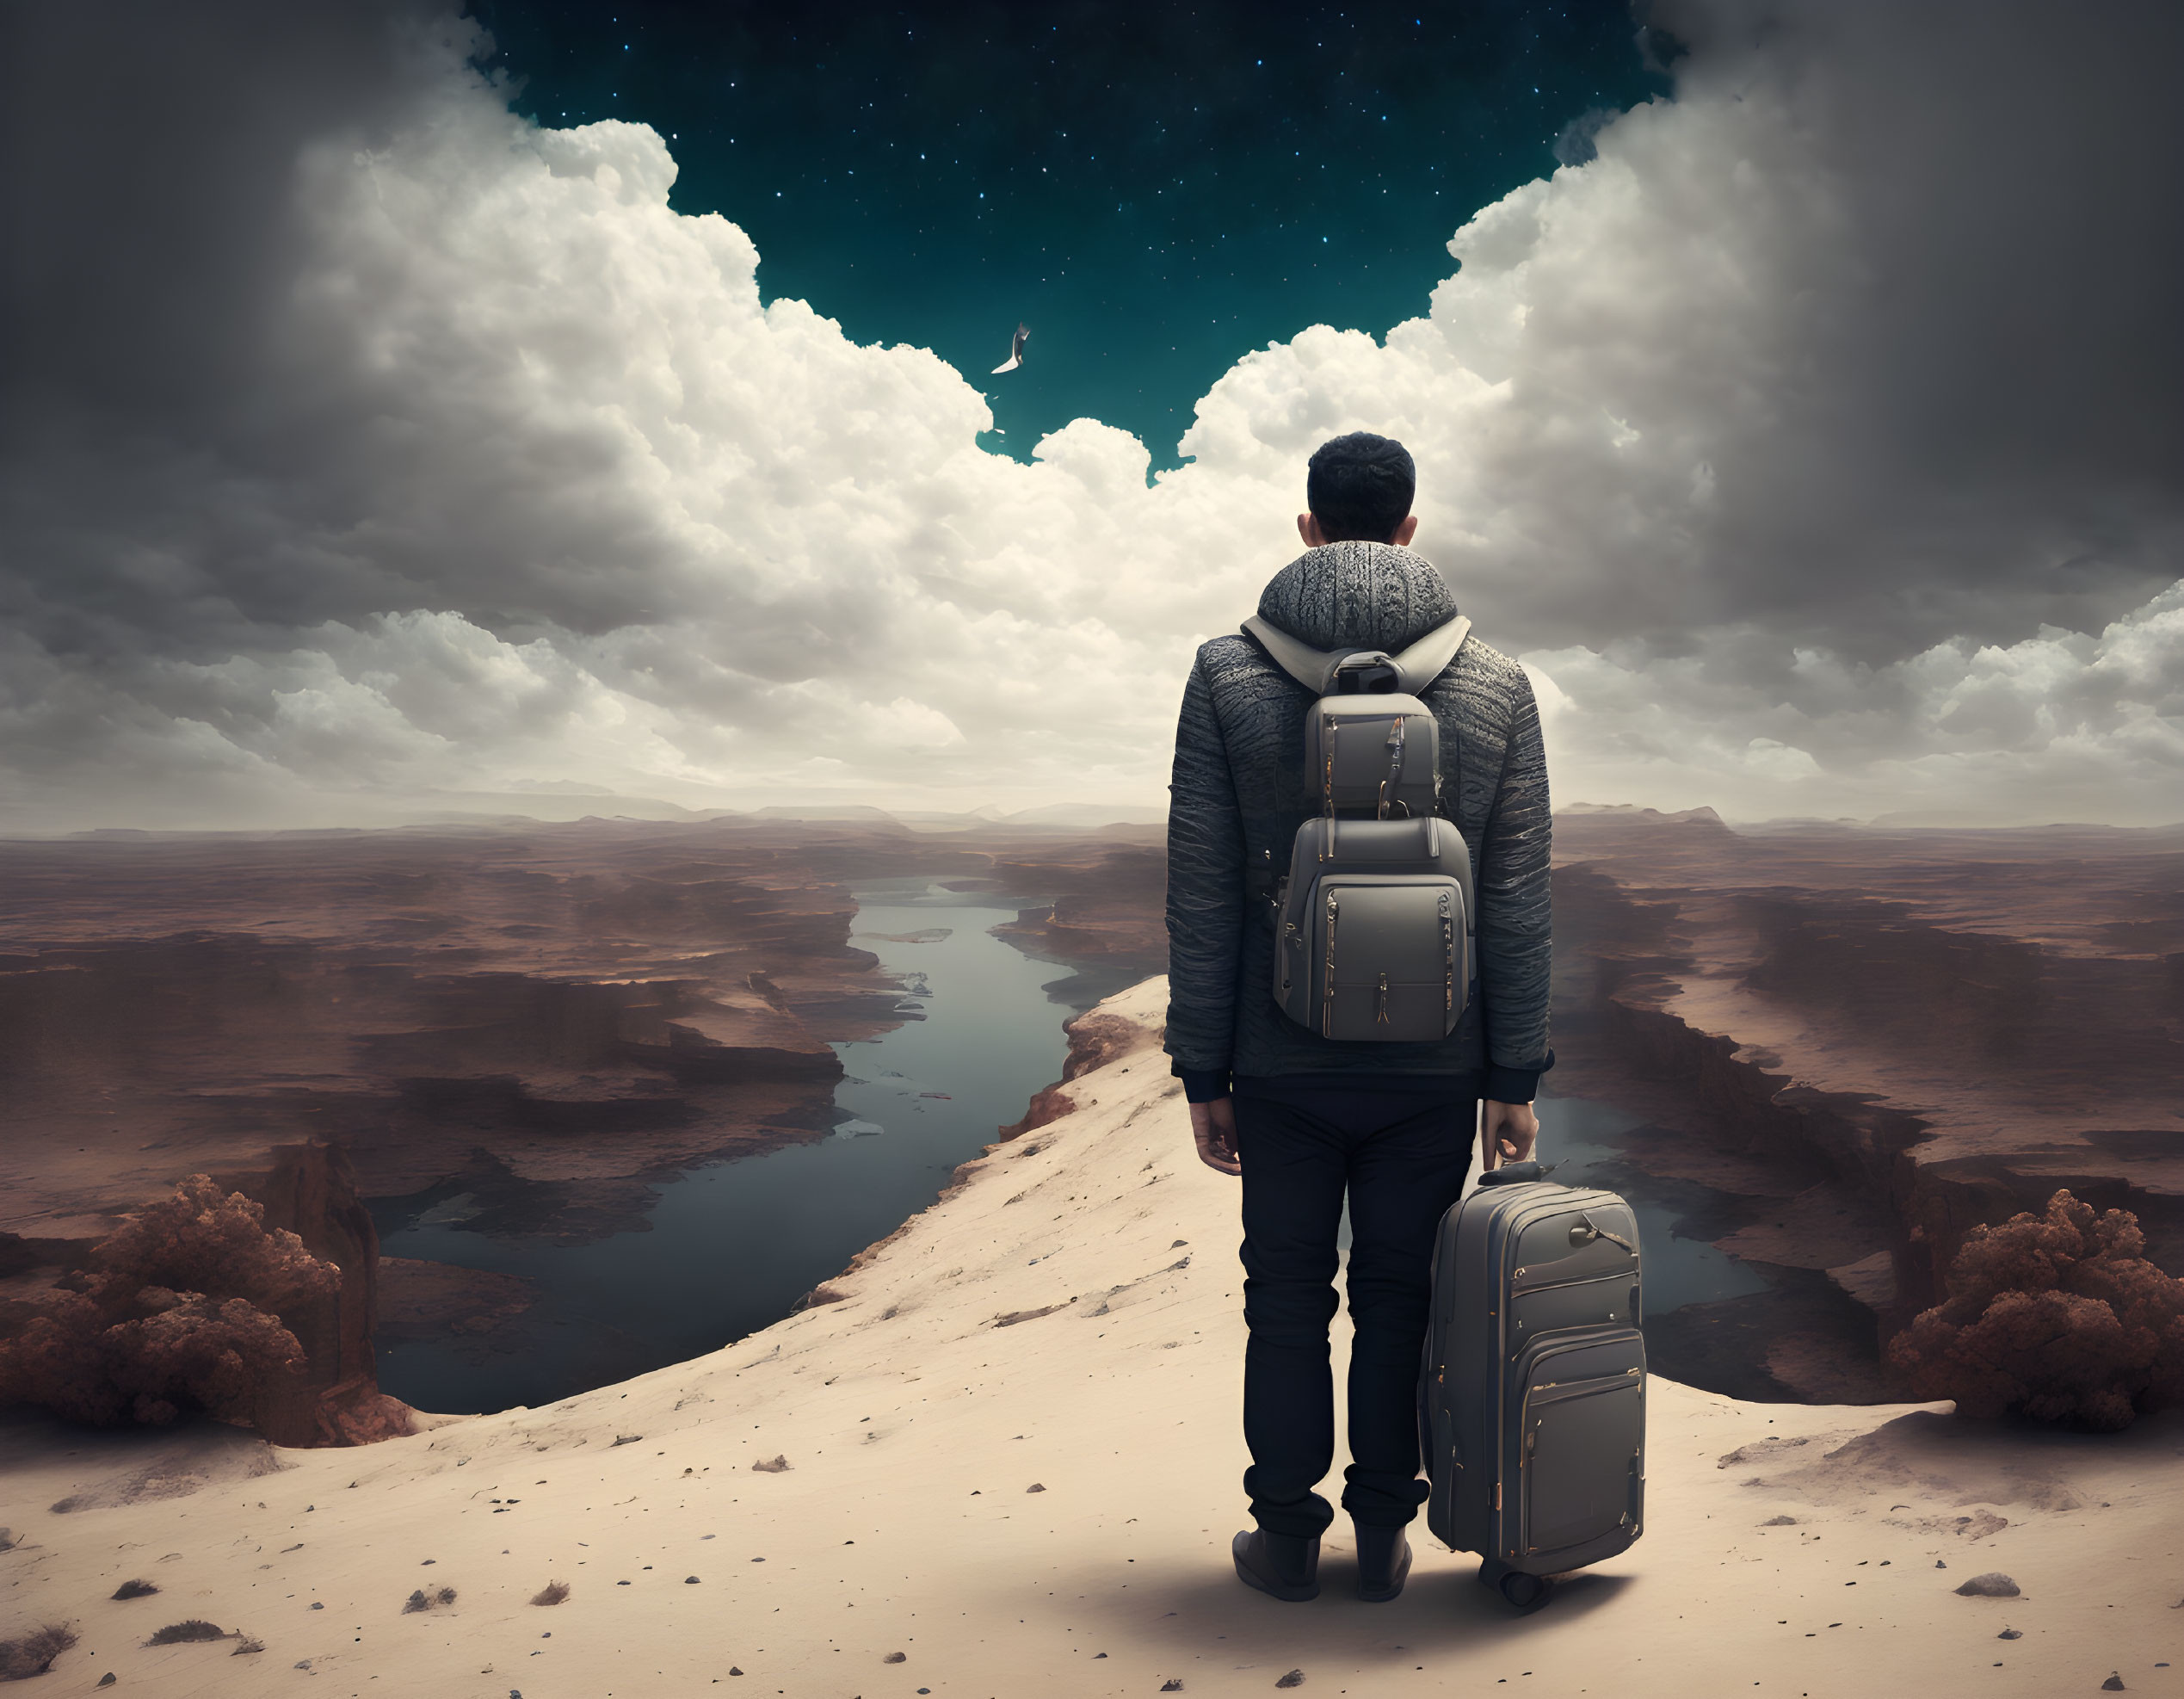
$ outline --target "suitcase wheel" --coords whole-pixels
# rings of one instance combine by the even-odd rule
[[[1490,1559],[1483,1561],[1477,1578],[1480,1585],[1494,1591],[1519,1614],[1527,1614],[1545,1605],[1552,1590],[1550,1579],[1515,1570]]]

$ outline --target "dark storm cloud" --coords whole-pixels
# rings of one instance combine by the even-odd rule
[[[1780,374],[1780,438],[1755,437],[1715,473],[1721,489],[1744,492],[1724,541],[1780,578],[1772,596],[1755,584],[1749,611],[1817,613],[1829,630],[1872,659],[1897,656],[1955,632],[2013,639],[2042,621],[2094,631],[2177,577],[2184,522],[2184,9],[2161,0],[2101,0],[2075,7],[1956,0],[1909,5],[1860,0],[1795,4],[1664,0],[1650,15],[1691,50],[1677,66],[1680,99],[1776,99],[1835,183],[1846,267],[1810,321],[1802,368]]]
[[[0,584],[0,618],[55,652],[93,660],[171,650],[219,658],[256,626],[279,630],[342,603],[343,566],[302,541],[326,516],[299,510],[293,480],[324,473],[307,398],[285,388],[275,338],[306,244],[296,195],[298,164],[308,145],[336,138],[361,146],[381,142],[415,109],[418,37],[453,24],[456,8],[431,0],[359,0],[303,5],[256,0],[188,6],[73,0],[0,10],[0,130],[5,343],[0,345],[0,434],[9,573]]]
[[[431,0],[249,1],[175,6],[150,0],[68,0],[66,4],[13,4],[0,11],[0,144],[9,167],[0,179],[0,216],[5,219],[4,305],[12,333],[0,353],[0,374],[11,404],[103,411],[124,428],[197,422],[234,404],[260,369],[263,330],[297,257],[290,196],[298,152],[309,139],[348,131],[365,141],[383,134],[414,93],[414,63],[403,51],[404,34],[455,10]]]

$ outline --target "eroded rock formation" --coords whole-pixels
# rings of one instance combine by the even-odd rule
[[[524,1282],[412,1263],[377,1270],[361,1197],[466,1196],[466,1229],[582,1243],[640,1226],[659,1180],[689,1167],[824,1136],[836,1122],[836,1041],[872,1036],[902,1018],[902,990],[848,941],[855,880],[916,874],[1064,908],[1104,880],[1114,840],[1000,827],[916,833],[876,813],[856,822],[745,818],[672,825],[617,819],[395,831],[92,835],[57,842],[0,843],[0,1069],[9,1116],[0,1167],[0,1340],[45,1313],[128,1213],[193,1172],[218,1176],[248,1192],[342,1272],[338,1301],[296,1321],[312,1373],[269,1418],[290,1442],[376,1431],[394,1418],[372,1402],[368,1317],[387,1298],[393,1338],[489,1346],[533,1301]],[[1135,972],[1136,960],[1110,947],[1102,955],[1114,972]]]
[[[1945,1295],[1948,1265],[1971,1229],[2045,1207],[2059,1185],[2095,1206],[2135,1211],[2154,1264],[2184,1272],[2184,1130],[2175,1088],[2184,1055],[2184,832],[2079,827],[1983,831],[1861,830],[1805,822],[1732,831],[1704,810],[1676,818],[1625,809],[1557,818],[1557,1090],[1604,1097],[1652,1119],[1656,1128],[1625,1141],[1631,1163],[1657,1177],[1706,1186],[1735,1219],[1710,1237],[1782,1282],[1774,1309],[1749,1305],[1724,1349],[1763,1364],[1781,1391],[1825,1400],[1907,1394],[1880,1362],[1879,1346]]]

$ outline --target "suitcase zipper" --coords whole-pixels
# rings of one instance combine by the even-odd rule
[[[1600,1227],[1592,1221],[1589,1214],[1580,1214],[1579,1224],[1589,1233],[1592,1238],[1606,1239],[1633,1255],[1638,1254],[1630,1242],[1618,1235]]]
[[[1619,1386],[1631,1380],[1642,1377],[1642,1369],[1634,1366],[1616,1374],[1588,1377],[1570,1382],[1537,1382],[1528,1389],[1525,1403],[1527,1412],[1537,1403],[1552,1403]],[[1538,1395],[1557,1393],[1557,1398],[1543,1398]],[[1527,1450],[1531,1449],[1531,1441],[1527,1439]]]
[[[1566,1290],[1593,1285],[1623,1287],[1631,1283],[1632,1277],[1629,1273],[1591,1276],[1527,1288],[1521,1293],[1512,1293],[1512,1298],[1529,1298],[1538,1294]],[[1619,1330],[1636,1324],[1617,1318],[1611,1311],[1607,1320],[1600,1322],[1559,1325],[1548,1330],[1552,1332],[1578,1332],[1589,1328],[1609,1327]],[[1512,1313],[1509,1325],[1517,1332],[1523,1332],[1525,1324]],[[1514,1342],[1519,1351],[1531,1340],[1521,1338]]]

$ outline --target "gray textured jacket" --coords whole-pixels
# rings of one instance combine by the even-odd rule
[[[1274,917],[1264,893],[1287,865],[1296,830],[1314,811],[1304,769],[1304,714],[1311,697],[1247,636],[1220,636],[1200,646],[1184,692],[1171,785],[1167,904],[1171,990],[1165,1047],[1187,1079],[1297,1073],[1472,1074],[1486,1097],[1527,1102],[1546,1066],[1551,944],[1549,798],[1539,714],[1527,677],[1514,661],[1470,635],[1441,677],[1420,694],[1440,721],[1443,808],[1470,846],[1477,894],[1478,984],[1455,1032],[1443,1041],[1400,1044],[1330,1041],[1284,1017],[1271,996]],[[1311,646],[1398,651],[1458,611],[1445,579],[1422,556],[1391,545],[1348,541],[1311,549],[1277,574],[1262,592],[1258,615]]]

